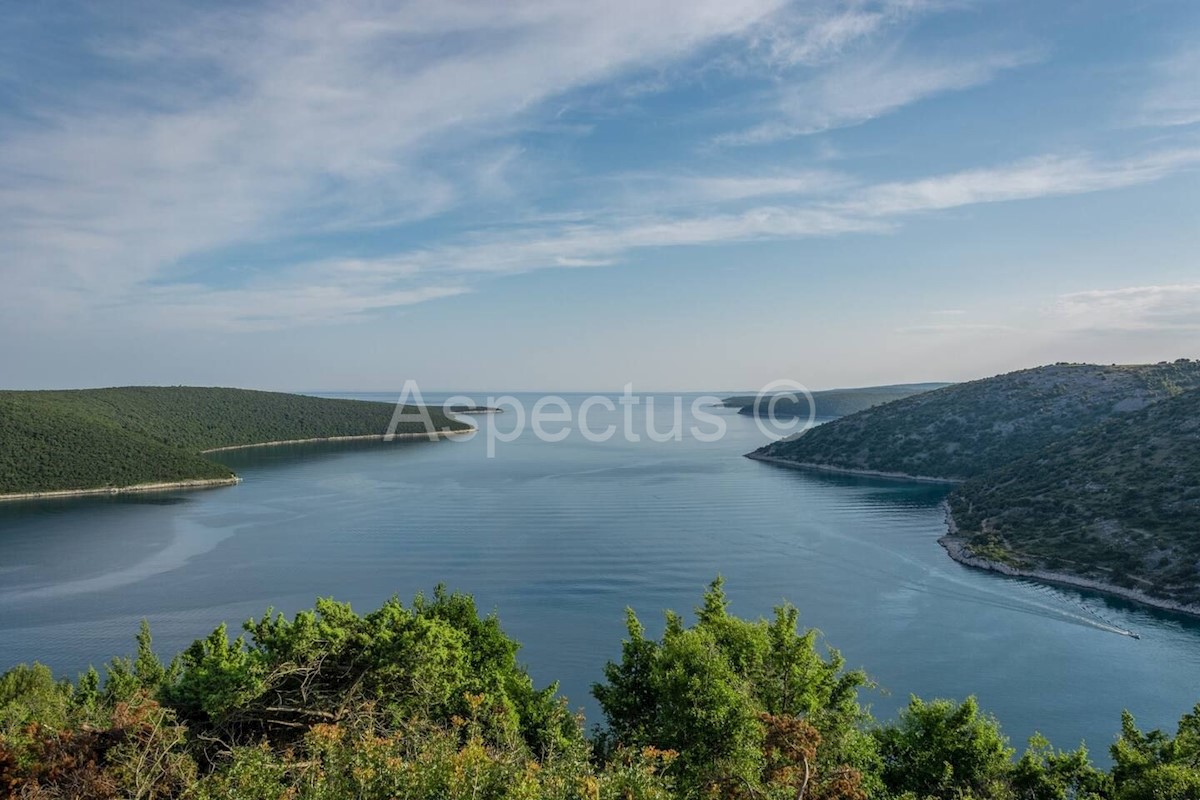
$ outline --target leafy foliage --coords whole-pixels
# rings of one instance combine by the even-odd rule
[[[637,747],[650,746],[679,751],[679,784],[690,792],[724,795],[737,791],[756,792],[776,781],[791,786],[795,764],[785,761],[803,756],[813,785],[842,776],[857,787],[875,758],[870,740],[857,730],[865,715],[857,702],[857,689],[867,682],[862,672],[845,671],[842,657],[832,649],[825,659],[816,650],[816,631],[797,631],[797,610],[787,605],[777,609],[774,620],[745,621],[728,614],[721,580],[710,585],[693,627],[685,627],[681,618],[669,612],[661,643],[646,638],[643,627],[632,611],[627,612],[628,639],[624,642],[621,662],[605,666],[606,682],[592,689],[609,722],[609,743]],[[788,729],[792,719],[804,719],[807,730]]]
[[[894,793],[941,800],[952,800],[963,796],[989,798],[1000,795],[1011,764],[1012,752],[995,719],[981,714],[973,697],[960,704],[939,700],[927,703],[913,697],[896,725],[879,731],[877,737],[883,764],[883,780]]]
[[[265,442],[361,435],[384,435],[395,410],[391,404],[222,388],[174,387],[126,387],[74,391],[0,392],[0,494],[129,486],[135,484],[230,478],[233,471],[201,454],[204,450]],[[468,427],[445,416],[440,409],[428,409],[436,429],[462,429]],[[419,421],[402,420],[395,433],[423,433]]]
[[[1174,737],[1160,731],[1141,732],[1126,713],[1109,774],[1093,767],[1084,748],[1062,753],[1038,736],[1018,761],[995,720],[979,711],[975,702],[913,701],[893,724],[877,726],[857,704],[863,673],[846,671],[836,652],[817,653],[815,631],[798,631],[796,611],[784,605],[771,620],[745,621],[730,615],[719,579],[709,589],[691,627],[670,613],[662,640],[649,640],[632,611],[621,661],[606,667],[606,682],[595,687],[609,725],[590,743],[550,687],[538,691],[515,659],[517,647],[492,616],[480,617],[470,596],[439,591],[406,607],[394,599],[364,617],[329,599],[289,620],[271,613],[245,624],[245,636],[231,641],[223,625],[164,666],[143,623],[134,657],[113,659],[101,675],[93,669],[73,683],[56,680],[44,665],[19,666],[0,676],[0,797],[79,800],[391,800],[396,797],[465,800],[673,800],[710,797],[781,800],[1200,800],[1200,706],[1184,716]]]
[[[519,741],[538,754],[572,748],[580,737],[577,724],[557,700],[555,685],[538,691],[516,660],[518,645],[504,635],[495,616],[480,618],[470,596],[448,593],[439,586],[431,601],[419,595],[409,609],[394,598],[372,613],[360,617],[346,604],[322,598],[313,611],[299,612],[292,621],[270,612],[245,624],[246,636],[230,641],[223,625],[185,651],[178,661],[178,677],[163,687],[162,696],[193,728],[211,740],[231,747],[266,740],[282,746],[317,724],[337,725],[369,715],[379,727],[390,729],[417,720],[444,726],[456,717],[473,717],[488,743],[514,745]]]
[[[1172,737],[1161,731],[1145,733],[1138,729],[1132,716],[1127,711],[1122,715],[1121,737],[1112,748],[1114,764],[1112,775],[1116,790],[1116,800],[1200,800],[1200,704],[1180,719],[1176,736]]]

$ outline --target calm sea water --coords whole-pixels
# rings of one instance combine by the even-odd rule
[[[173,653],[225,620],[233,627],[270,606],[288,613],[309,606],[316,596],[334,596],[367,611],[395,593],[406,599],[439,583],[473,593],[483,610],[497,610],[506,630],[523,643],[522,656],[539,684],[557,680],[573,705],[600,721],[588,689],[607,660],[619,656],[625,606],[633,606],[652,630],[661,629],[662,609],[691,610],[714,575],[724,575],[733,612],[746,616],[769,615],[773,606],[787,599],[856,667],[865,667],[880,687],[865,696],[879,717],[890,717],[910,694],[959,698],[975,693],[1018,743],[1038,729],[1064,748],[1085,739],[1102,760],[1126,707],[1146,726],[1170,726],[1200,698],[1200,626],[1191,621],[1090,595],[972,571],[949,560],[935,541],[942,532],[941,487],[818,475],[778,468],[739,457],[765,441],[752,420],[721,409],[729,431],[720,442],[585,441],[577,432],[561,443],[544,443],[528,432],[487,459],[484,436],[466,442],[305,445],[222,454],[246,480],[239,486],[211,491],[0,506],[0,667],[39,659],[66,676],[130,649],[139,619],[149,618],[160,652]],[[621,416],[594,409],[590,421],[596,430]],[[507,430],[517,421],[511,414],[477,422]],[[666,430],[670,400],[659,399],[657,429]],[[1138,631],[1140,641],[1110,632],[1109,624]]]

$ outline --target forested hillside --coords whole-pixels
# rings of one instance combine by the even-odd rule
[[[1176,734],[1140,731],[1129,714],[1121,718],[1109,772],[1094,767],[1085,748],[1061,752],[1036,736],[1019,759],[996,721],[973,701],[913,700],[895,721],[873,721],[859,696],[869,684],[864,673],[846,670],[838,653],[820,646],[816,631],[797,629],[797,610],[783,605],[770,620],[746,621],[728,614],[720,581],[709,587],[691,625],[669,612],[661,640],[650,639],[631,610],[620,660],[607,665],[604,682],[593,688],[608,723],[589,739],[553,686],[537,689],[516,657],[518,646],[492,617],[480,618],[471,597],[439,590],[406,606],[394,599],[365,617],[329,599],[289,620],[271,612],[245,623],[243,636],[231,641],[224,625],[165,665],[155,653],[145,624],[137,639],[137,654],[67,683],[42,666],[19,666],[0,676],[0,796],[65,800],[283,800],[393,800],[397,798],[461,800],[1062,800],[1194,800],[1200,796],[1200,706],[1182,717]]]
[[[1110,366],[1063,364],[1035,368],[951,386],[888,403],[819,426],[795,440],[776,442],[751,455],[799,463],[958,480],[979,476],[1035,452],[1076,431],[1098,424],[1111,417],[1130,413],[1189,389],[1200,387],[1200,361],[1180,361],[1152,365]]]
[[[387,403],[326,399],[291,394],[220,388],[176,387],[125,387],[93,390],[0,392],[0,494],[91,489],[151,483],[232,478],[231,470],[200,454],[205,450],[264,442],[362,435],[383,435],[392,417],[395,406]],[[438,409],[428,409],[436,429],[464,429],[469,426],[450,420]],[[401,422],[397,434],[423,432],[419,422]]]
[[[949,498],[960,536],[973,553],[1017,567],[1067,573],[1185,603],[1200,604],[1200,390],[1193,390],[1130,414],[1117,416],[961,485]]]
[[[192,451],[150,439],[141,434],[124,429],[114,422],[65,408],[44,405],[0,393],[0,494],[66,490],[190,480],[214,480],[234,477],[231,470]]]
[[[1110,366],[1063,364],[1032,369],[948,387],[881,406],[818,426],[795,440],[775,443],[748,455],[800,466],[808,465],[965,481],[947,497],[958,534],[944,540],[952,556],[974,566],[1071,582],[1170,607],[1200,606],[1200,405],[1200,361],[1182,360],[1152,365]]]

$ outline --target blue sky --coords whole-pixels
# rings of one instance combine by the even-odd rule
[[[785,376],[816,388],[913,380],[960,380],[1058,360],[1143,361],[1200,356],[1200,4],[1190,1],[1001,2],[997,0],[488,2],[390,3],[341,1],[267,4],[131,2],[9,5],[0,45],[0,387],[30,388],[152,383],[214,384],[283,389],[395,389],[411,377],[430,389],[708,389],[748,389]]]

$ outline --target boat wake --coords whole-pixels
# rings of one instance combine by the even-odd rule
[[[830,569],[851,574],[872,582],[887,580],[915,593],[936,596],[944,599],[1036,616],[1136,639],[1142,638],[1138,633],[1117,623],[1085,600],[1066,590],[1031,580],[994,575],[994,582],[968,581],[952,572],[936,569],[921,559],[898,552],[877,542],[866,541],[854,537],[858,545],[880,551],[900,569],[875,566],[864,563],[850,563],[823,554],[819,548],[800,544],[808,560],[825,563]],[[788,548],[794,550],[798,543],[791,541]]]

